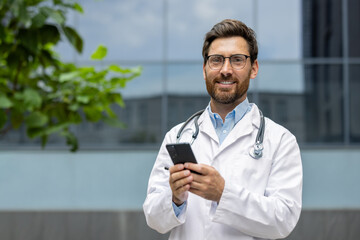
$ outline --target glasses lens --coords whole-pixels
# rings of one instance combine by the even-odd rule
[[[247,57],[243,55],[233,55],[231,58],[231,64],[233,68],[237,69],[241,69],[245,66]]]
[[[224,59],[223,56],[217,55],[212,55],[214,56],[210,56],[208,60],[210,68],[216,70],[220,69],[222,67]]]

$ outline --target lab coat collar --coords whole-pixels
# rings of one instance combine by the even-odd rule
[[[216,142],[219,144],[219,140],[215,130],[214,126],[211,121],[211,118],[209,114],[209,111],[205,110],[201,115],[198,120],[199,126],[200,131],[206,134]]]
[[[237,123],[221,145],[220,147],[220,151],[226,148],[232,144],[238,139],[252,133],[254,129],[257,131],[260,125],[260,117],[259,110],[256,104],[251,103],[251,110]],[[219,140],[212,123],[209,115],[208,111],[204,111],[204,113],[199,117],[199,121],[200,131],[206,134],[219,144]]]

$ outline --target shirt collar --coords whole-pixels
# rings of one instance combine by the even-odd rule
[[[228,113],[225,119],[225,121],[229,118],[234,118],[234,122],[236,125],[251,108],[251,106],[249,103],[248,98],[245,99],[245,100],[235,107],[232,111]],[[217,119],[220,119],[221,122],[222,120],[218,113],[213,113],[211,109],[210,102],[207,107],[208,113],[209,111],[210,118],[215,128],[217,128]]]

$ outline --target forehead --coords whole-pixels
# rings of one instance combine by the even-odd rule
[[[211,44],[210,46],[208,55],[217,54],[224,55],[240,54],[244,54],[249,55],[249,51],[248,44],[244,38],[237,36],[236,37],[220,38],[215,39]]]

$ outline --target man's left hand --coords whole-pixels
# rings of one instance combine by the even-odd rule
[[[213,167],[208,165],[202,164],[185,163],[184,166],[187,170],[188,169],[193,171],[197,173],[192,173],[193,180],[190,186],[190,192],[208,200],[216,201],[218,204],[222,195],[225,183],[224,179],[217,170]]]

